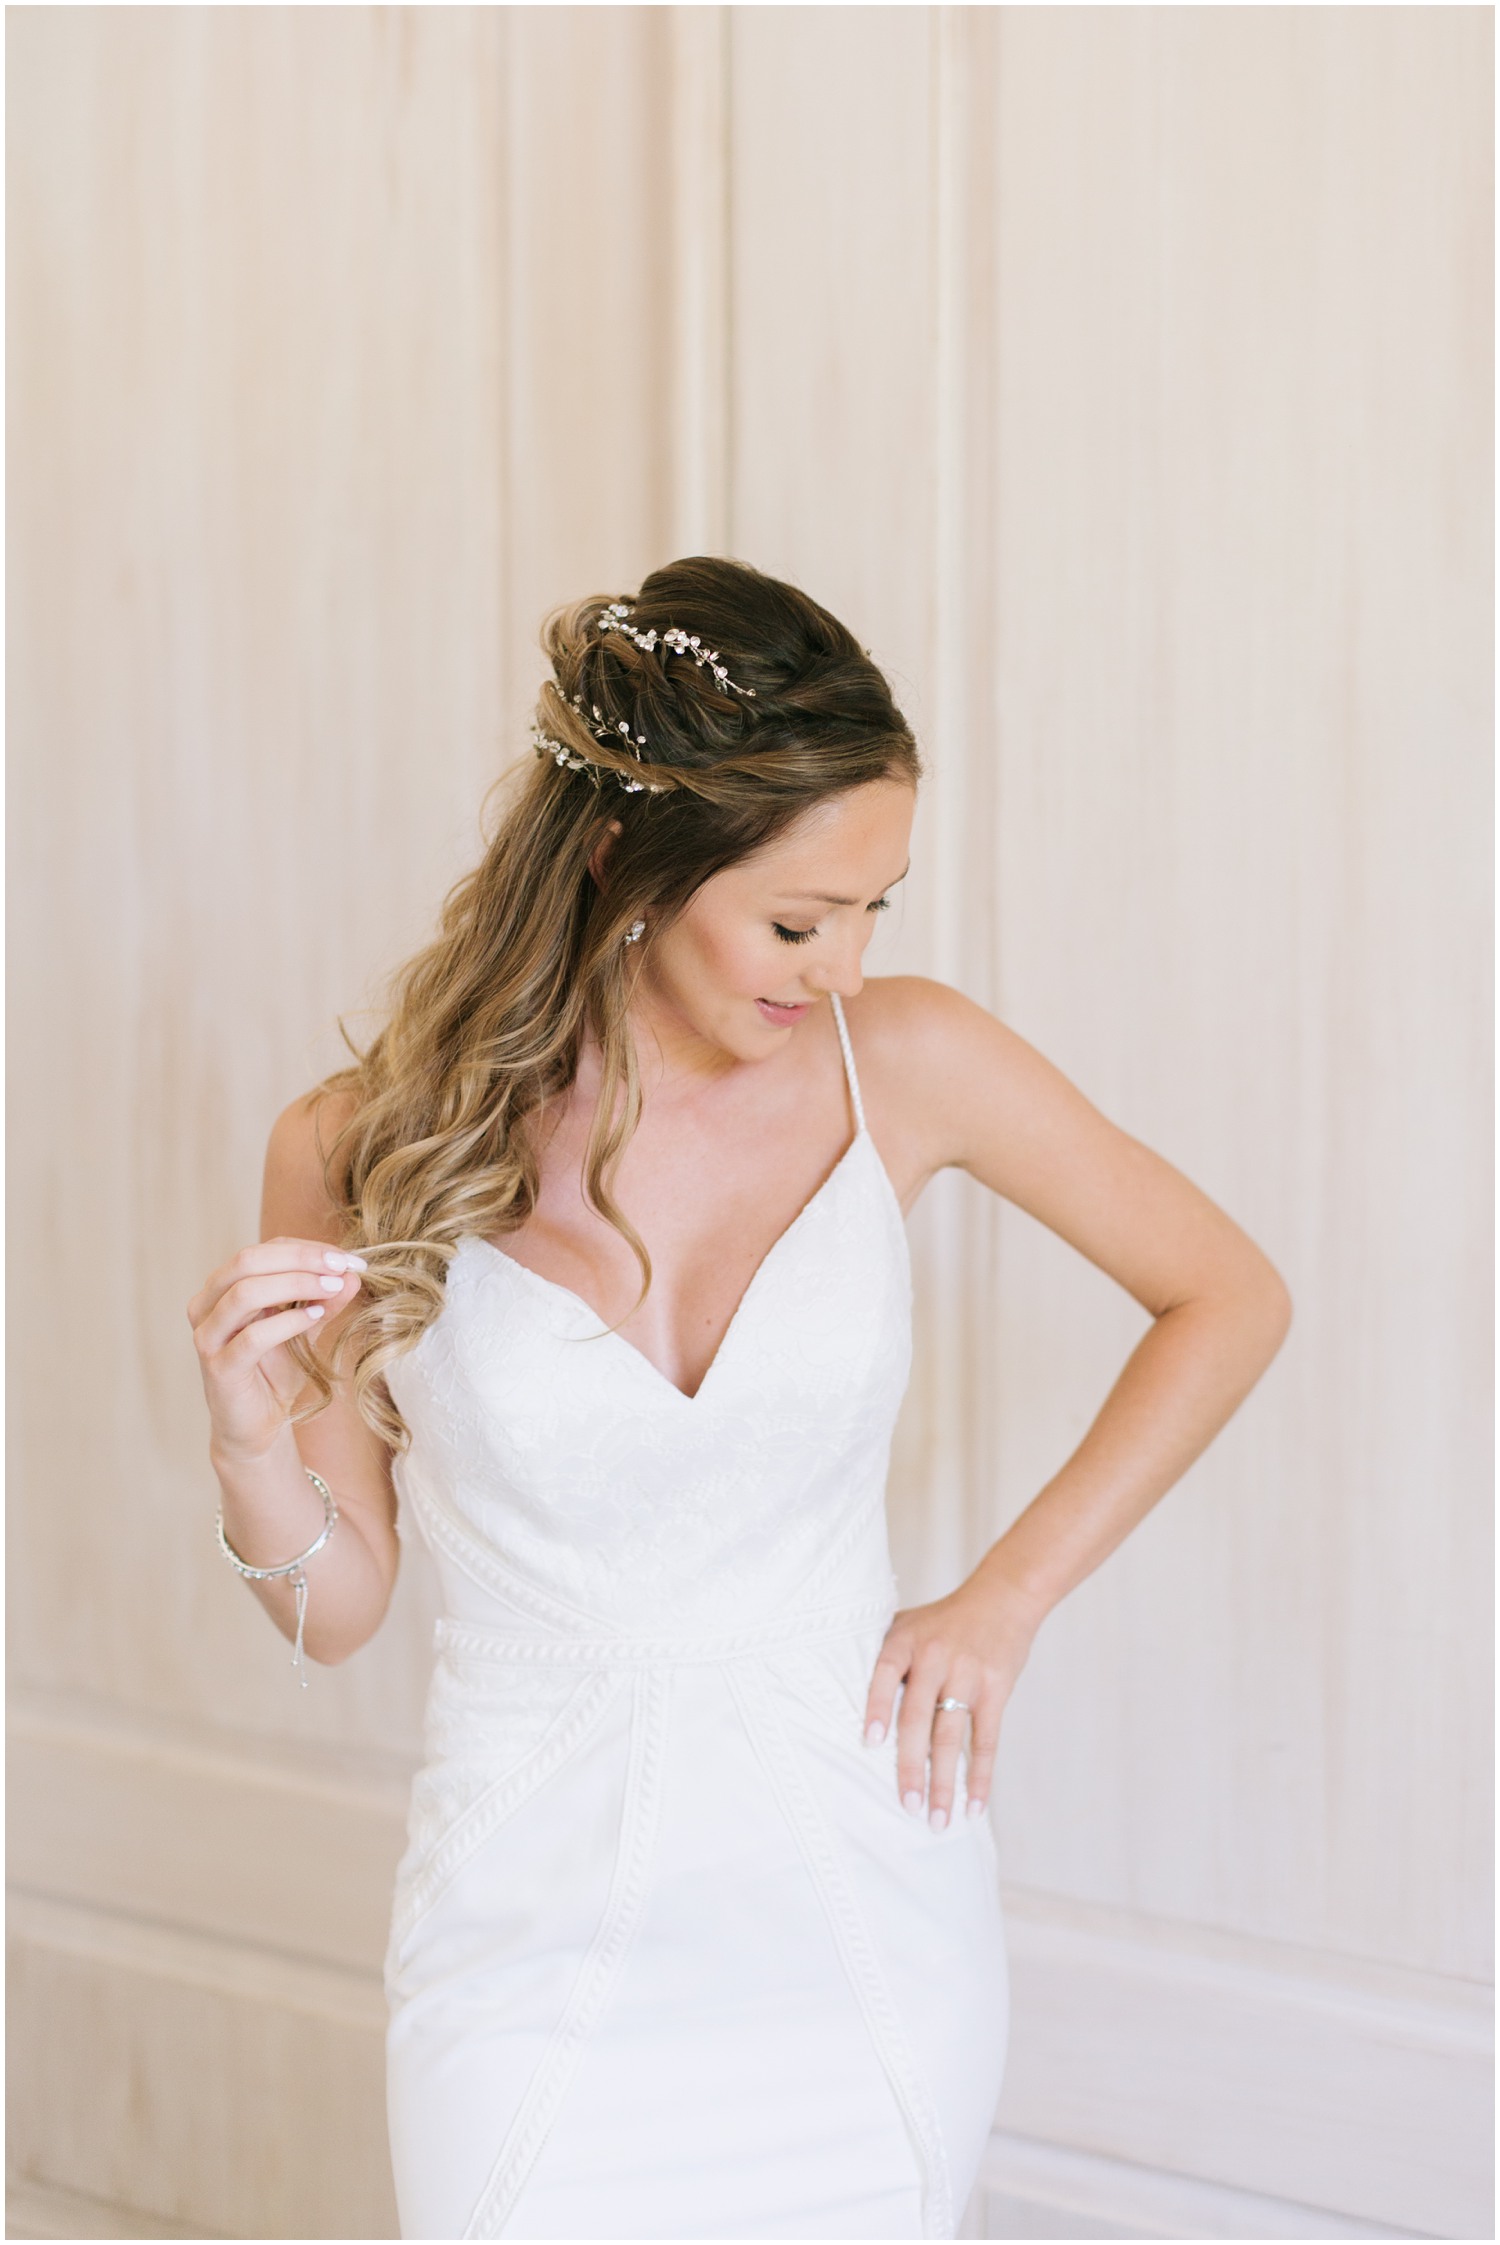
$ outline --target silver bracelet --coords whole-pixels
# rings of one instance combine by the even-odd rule
[[[224,1529],[222,1503],[217,1514],[217,1538],[223,1554],[244,1578],[255,1580],[266,1580],[287,1576],[292,1578],[296,1603],[296,1631],[293,1655],[293,1665],[303,1689],[308,1686],[303,1654],[303,1635],[308,1589],[304,1568],[306,1562],[326,1544],[339,1515],[328,1484],[318,1473],[304,1465],[304,1471],[320,1492],[324,1506],[324,1524],[317,1538],[297,1557],[275,1566],[255,1567],[244,1562],[229,1543]]]

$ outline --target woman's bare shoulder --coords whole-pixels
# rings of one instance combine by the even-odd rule
[[[894,1176],[902,1171],[898,1189],[907,1201],[934,1171],[962,1157],[962,1138],[955,1109],[976,1072],[994,1068],[1011,1034],[997,1018],[945,982],[917,975],[894,975],[867,979],[857,997],[843,1001],[871,1129]]]
[[[843,1001],[851,1028],[861,1024],[875,1044],[882,1045],[893,1038],[904,1041],[914,1034],[926,1038],[934,1029],[972,1015],[995,1019],[953,987],[933,978],[909,974],[867,977],[858,995]]]
[[[289,1236],[338,1239],[342,1231],[337,1206],[328,1189],[326,1160],[339,1135],[358,1110],[358,1097],[353,1091],[315,1087],[291,1101],[276,1117],[268,1139],[263,1180],[261,1237]]]
[[[843,1003],[861,1067],[888,1081],[893,1092],[910,1083],[914,1072],[936,1080],[972,1061],[978,1053],[999,1051],[1013,1035],[996,1016],[948,984],[918,975],[896,975],[867,979],[858,996]]]

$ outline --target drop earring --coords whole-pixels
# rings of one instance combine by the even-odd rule
[[[625,933],[624,942],[628,944],[638,941],[644,932],[646,923],[644,918],[638,918]]]

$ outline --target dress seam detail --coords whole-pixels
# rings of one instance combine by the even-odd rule
[[[765,1768],[802,1852],[835,1937],[845,1972],[912,2137],[922,2181],[923,2233],[925,2238],[951,2239],[953,2228],[951,2186],[937,2118],[870,1939],[813,1795],[805,1780],[774,1704],[774,1694],[758,1671],[725,1671],[752,1744]]]
[[[435,1627],[439,1647],[505,1663],[515,1662],[602,1667],[638,1665],[715,1664],[753,1656],[767,1650],[823,1643],[862,1633],[878,1622],[887,1625],[894,1609],[890,1595],[851,1606],[814,1609],[717,1635],[694,1638],[607,1636],[592,1638],[527,1639],[444,1618]]]
[[[647,1901],[651,1861],[661,1813],[667,1680],[659,1671],[645,1669],[635,1680],[629,1758],[611,1888],[589,1949],[576,1974],[567,2003],[520,2104],[464,2232],[465,2238],[499,2238],[553,2125],[588,2038],[598,2024],[621,1973]]]
[[[473,1853],[541,1787],[587,1738],[620,1688],[620,1676],[584,1676],[534,1747],[513,1767],[500,1774],[449,1828],[412,1882],[389,1938],[392,1960]]]
[[[596,1633],[605,1633],[609,1625],[599,1617],[550,1598],[515,1578],[440,1501],[418,1482],[411,1488],[411,1501],[446,1554],[476,1584],[529,1618],[570,1630],[582,1622]]]

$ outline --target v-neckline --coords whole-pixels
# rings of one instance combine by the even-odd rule
[[[651,1358],[614,1328],[609,1327],[595,1308],[573,1289],[522,1264],[485,1236],[477,1233],[462,1234],[459,1246],[472,1242],[506,1268],[584,1313],[600,1330],[589,1338],[618,1342],[665,1389],[690,1408],[702,1399],[741,1323],[746,1307],[782,1248],[838,1180],[863,1142],[874,1149],[867,1129],[861,1119],[850,1142],[829,1173],[766,1250],[743,1291],[713,1355],[698,1384],[691,1394],[668,1376]],[[889,1177],[877,1153],[876,1163],[889,1184]]]

